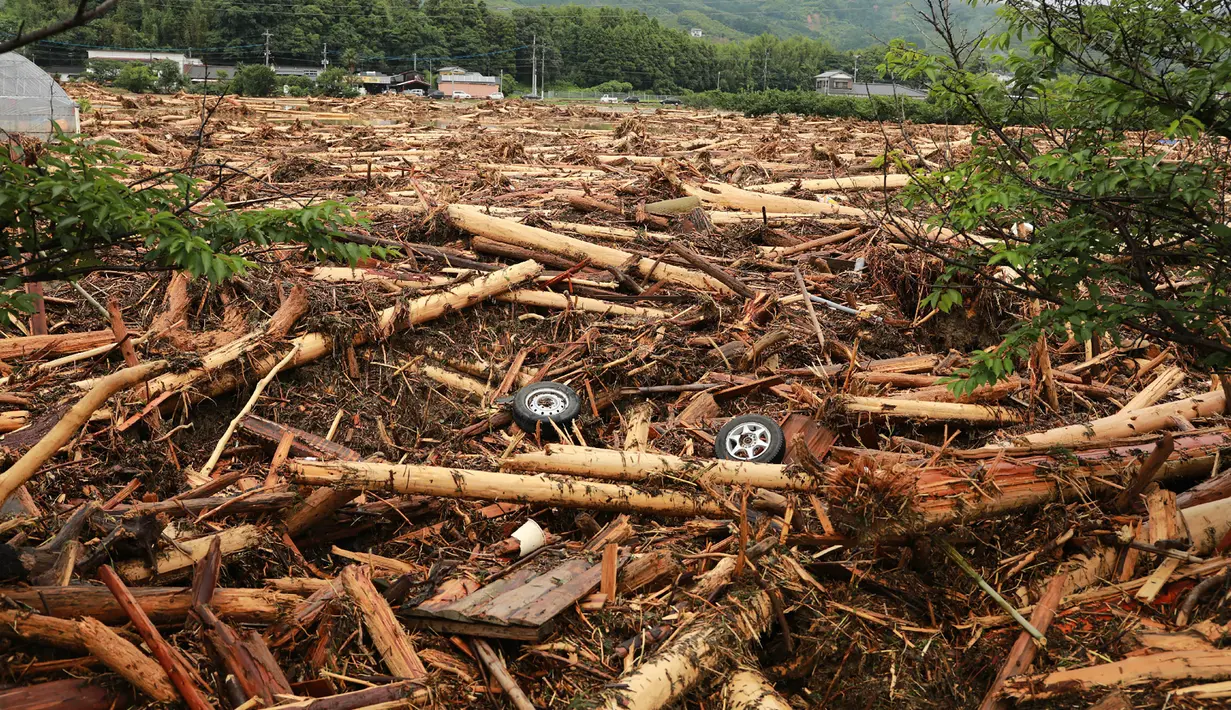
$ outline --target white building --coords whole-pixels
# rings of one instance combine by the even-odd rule
[[[699,38],[704,36],[703,30],[700,28],[690,28],[690,34],[692,37]]]
[[[189,57],[183,53],[124,50],[98,50],[92,49],[87,51],[88,59],[92,61],[107,61],[136,62],[150,64],[159,61],[167,60],[176,63],[185,74],[189,73],[189,67],[203,64],[202,60]]]

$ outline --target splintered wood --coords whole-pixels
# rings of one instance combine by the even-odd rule
[[[1231,698],[1226,589],[1231,570],[1231,442],[1224,385],[1188,368],[1184,351],[1140,337],[1088,342],[1041,337],[1014,375],[963,393],[948,387],[976,351],[1001,343],[1005,326],[1043,308],[1010,293],[972,293],[969,311],[928,312],[918,305],[945,266],[905,243],[954,237],[891,199],[930,168],[970,154],[971,128],[793,117],[751,118],[681,109],[509,102],[436,102],[400,96],[324,99],[126,95],[75,82],[85,134],[132,150],[124,180],[154,189],[190,160],[199,180],[225,179],[209,194],[236,209],[293,208],[335,198],[360,217],[340,238],[381,250],[349,263],[324,263],[297,245],[250,246],[251,271],[224,284],[132,267],[42,285],[44,320],[10,322],[0,346],[0,709],[101,710],[161,703],[232,710],[436,707],[783,708],[1011,707],[1018,700],[1077,707],[1194,707]],[[538,382],[577,393],[576,412],[523,430],[511,417],[517,391]],[[777,437],[763,460],[734,459],[723,425],[750,413]]]

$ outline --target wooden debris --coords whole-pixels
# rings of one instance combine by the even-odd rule
[[[790,706],[760,672],[744,669],[731,674],[727,679],[722,691],[723,701],[730,710],[790,710]]]
[[[540,475],[521,475],[436,467],[366,463],[320,463],[297,460],[287,464],[297,480],[319,486],[337,484],[398,493],[545,504],[627,512],[641,512],[677,516],[722,516],[726,510],[702,496],[690,496],[680,493],[645,494],[626,486],[582,482]]]
[[[725,619],[712,619],[680,634],[635,671],[621,677],[619,687],[608,691],[602,707],[612,710],[653,710],[664,707],[682,695],[700,680],[705,670],[717,655],[725,651],[731,643],[744,643],[762,633],[769,623],[773,611],[768,593],[762,592],[745,601],[743,606],[730,611]]]
[[[343,569],[339,576],[346,593],[362,614],[365,624],[391,673],[398,677],[416,680],[426,677],[427,671],[415,652],[413,643],[383,598],[372,584],[366,568],[353,565]]]
[[[111,710],[152,702],[258,710],[360,710],[502,702],[512,707],[764,707],[928,704],[1003,707],[1015,699],[1085,706],[1120,684],[1183,704],[1228,698],[1230,626],[1217,616],[1231,561],[1231,434],[1225,425],[1227,378],[1203,379],[1184,346],[1116,332],[1087,344],[1040,339],[1016,374],[957,397],[949,386],[977,348],[1000,342],[1007,321],[987,315],[1040,313],[1016,292],[987,296],[968,283],[969,313],[915,310],[940,265],[909,244],[954,237],[896,206],[893,194],[916,177],[872,167],[895,153],[925,169],[964,157],[970,128],[789,116],[758,118],[669,107],[612,118],[580,103],[425,101],[390,93],[355,99],[220,96],[203,128],[199,96],[113,94],[84,81],[65,88],[93,105],[82,131],[144,155],[119,166],[134,183],[193,159],[226,167],[212,194],[236,210],[347,198],[364,221],[344,228],[346,242],[391,249],[348,264],[324,264],[306,250],[279,243],[253,250],[251,272],[217,285],[182,274],[100,271],[76,283],[109,307],[89,309],[72,283],[43,282],[42,311],[0,335],[0,534],[0,637],[12,687],[0,690],[4,710]],[[721,425],[742,413],[779,421],[787,445],[782,464],[707,459]],[[581,414],[569,425],[526,433],[512,426],[507,397],[541,380],[566,384],[581,395]],[[934,568],[946,543],[995,596],[936,583]],[[1045,652],[998,605],[1078,654]],[[512,532],[538,525],[544,543],[526,554]],[[1115,693],[1102,710],[1128,707]]]
[[[1021,699],[1045,699],[1072,692],[1082,692],[1101,687],[1126,686],[1169,680],[1212,680],[1231,677],[1231,651],[1223,650],[1165,652],[1130,658],[1121,661],[1008,680],[1005,685],[1006,696]]]

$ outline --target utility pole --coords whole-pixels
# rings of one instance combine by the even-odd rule
[[[266,67],[270,67],[270,39],[272,35],[266,28],[263,34],[265,38],[264,58]]]
[[[716,91],[721,92],[721,75],[722,73],[720,69],[717,73]]]
[[[324,43],[323,47],[322,58],[322,67],[323,71],[328,69],[329,60],[327,58],[327,43]]]
[[[763,91],[767,90],[768,70],[768,66],[769,48],[767,47],[764,54],[763,73]]]
[[[858,82],[858,66],[859,54],[856,53],[854,56],[854,67],[853,84]]]
[[[537,35],[535,34],[532,39],[532,95],[537,95]]]
[[[540,73],[542,77],[540,84],[541,86],[542,95],[546,94],[545,88],[546,84],[546,44],[544,50],[540,55],[541,69]]]

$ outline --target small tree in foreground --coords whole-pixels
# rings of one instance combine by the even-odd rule
[[[33,310],[33,297],[20,291],[24,283],[75,279],[97,270],[124,271],[183,270],[216,283],[251,268],[273,245],[298,244],[313,256],[352,264],[374,252],[383,257],[384,251],[341,241],[342,229],[357,222],[345,205],[327,201],[298,209],[232,210],[210,196],[216,187],[204,185],[183,172],[168,172],[128,185],[121,161],[128,157],[115,149],[115,143],[74,140],[62,135],[58,141],[39,147],[37,155],[12,158],[9,150],[0,150],[0,246],[0,275],[5,289],[0,292],[0,317],[9,312]]]
[[[1007,0],[1003,5],[1004,31],[967,41],[950,26],[947,0],[933,0],[925,18],[935,27],[946,50],[938,56],[898,43],[886,63],[899,76],[930,79],[933,97],[977,117],[970,158],[927,176],[906,191],[906,204],[942,210],[934,222],[959,233],[951,240],[915,240],[918,247],[942,259],[948,268],[925,303],[946,310],[962,302],[964,286],[1003,288],[1044,304],[1040,314],[1010,330],[1001,346],[977,353],[957,388],[965,391],[1008,375],[1042,334],[1085,341],[1103,334],[1118,342],[1133,334],[1181,346],[1196,362],[1213,371],[1231,368],[1231,233],[1224,194],[1230,177],[1231,101],[1231,19],[1220,0]],[[986,52],[1002,52],[1014,78],[1009,85],[976,68]],[[1026,41],[1023,49],[1009,52],[1011,40]],[[999,117],[1013,114],[1019,121],[1010,127]]]

